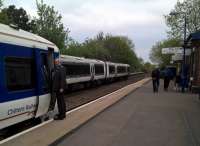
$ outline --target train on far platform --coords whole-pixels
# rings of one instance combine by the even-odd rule
[[[92,59],[88,59],[81,57],[77,57],[65,55],[61,55],[60,60],[61,64],[66,68],[66,81],[68,86],[79,83],[88,84],[92,84],[94,83],[101,84],[102,82],[115,80],[117,78],[127,78],[129,74],[130,67],[128,64],[116,63],[110,62],[106,62],[99,60]]]
[[[129,64],[115,63],[92,59],[88,59],[80,57],[68,56],[59,54],[59,50],[55,44],[39,36],[17,28],[17,26],[0,24],[0,130],[10,126],[30,119],[41,118],[48,116],[48,113],[57,113],[57,104],[52,103],[52,95],[51,91],[52,81],[52,71],[54,68],[54,59],[59,58],[61,63],[66,69],[66,79],[67,87],[82,83],[87,85],[97,83],[114,80],[118,78],[126,78],[129,76],[130,68]]]

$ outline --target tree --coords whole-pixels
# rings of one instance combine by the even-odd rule
[[[17,9],[14,5],[11,5],[7,8],[2,9],[1,14],[2,17],[1,22],[8,25],[9,24],[13,24],[19,27],[19,28],[27,31],[31,31],[33,26],[33,24],[34,22],[30,20],[30,19],[26,11],[22,8]]]
[[[2,23],[7,24],[8,22],[8,18],[6,14],[4,13],[2,13],[1,9],[2,11],[3,1],[4,0],[0,0],[0,23]]]
[[[155,65],[154,65],[149,62],[146,62],[143,64],[142,71],[146,73],[150,73],[155,67]]]
[[[0,10],[3,5],[3,0],[0,0]]]
[[[170,38],[176,38],[180,39],[183,38],[184,24],[184,18],[186,14],[187,26],[187,34],[194,32],[200,29],[200,12],[199,14],[200,8],[200,0],[185,0],[182,2],[178,1],[175,6],[174,9],[170,10],[172,11],[170,12],[177,13],[177,15],[166,15],[165,17],[167,26],[171,29],[168,32]]]
[[[110,57],[110,61],[117,62],[127,63],[131,65],[132,67],[136,68],[140,65],[139,62],[139,61],[134,51],[134,45],[131,40],[126,37],[118,36],[111,36],[107,35],[105,38],[104,44],[104,48],[105,48],[109,51]]]
[[[36,0],[37,10],[38,18],[35,18],[35,23],[36,25],[34,31],[36,33],[52,42],[56,44],[62,53],[64,50],[66,46],[65,43],[68,37],[69,29],[65,30],[63,23],[61,22],[62,18],[62,16],[56,11],[55,11],[53,6],[49,6],[43,3],[43,0],[42,0],[39,2]]]
[[[155,63],[160,65],[160,67],[162,67],[170,64],[171,56],[170,54],[162,54],[162,48],[174,47],[178,47],[182,45],[181,44],[180,42],[182,41],[175,39],[168,39],[166,40],[165,40],[158,42],[153,46],[151,50],[150,57],[151,61]]]
[[[7,24],[9,24],[9,20],[7,14],[2,12],[0,12],[0,23]]]

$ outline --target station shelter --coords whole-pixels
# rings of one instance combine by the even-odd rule
[[[200,93],[200,31],[194,33],[191,33],[189,36],[186,41],[186,43],[187,49],[191,49],[191,53],[189,57],[188,55],[186,58],[186,64],[189,64],[190,68],[190,76],[191,88],[193,92],[195,92]]]

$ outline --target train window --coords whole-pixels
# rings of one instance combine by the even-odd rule
[[[48,54],[42,53],[41,52],[42,66],[42,73],[44,81],[43,86],[44,91],[50,91],[50,72],[48,64],[47,55]]]
[[[124,66],[118,66],[117,68],[117,72],[120,73],[126,73],[127,71],[126,72],[126,67]]]
[[[127,72],[130,72],[130,67],[127,67]]]
[[[104,66],[101,64],[95,64],[94,66],[95,70],[95,74],[98,75],[104,75]]]
[[[34,74],[34,68],[33,59],[27,58],[29,59],[21,58],[7,57],[5,60],[5,67],[6,75],[7,87],[8,91],[14,91],[21,90],[30,89],[34,88],[35,83]]]
[[[69,77],[75,77],[82,76],[86,76],[90,75],[90,64],[82,63],[72,63],[68,64],[64,64],[62,65],[66,67],[66,75]]]
[[[115,66],[113,65],[109,65],[109,72],[110,74],[114,74],[115,72]]]

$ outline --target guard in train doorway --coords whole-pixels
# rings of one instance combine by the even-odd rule
[[[55,62],[55,66],[53,74],[53,86],[52,84],[53,91],[55,94],[57,99],[58,111],[59,112],[54,118],[54,120],[61,120],[65,118],[66,117],[65,112],[66,114],[66,105],[64,99],[64,90],[66,86],[66,71],[65,67],[63,67],[60,63],[59,59],[56,59]]]

